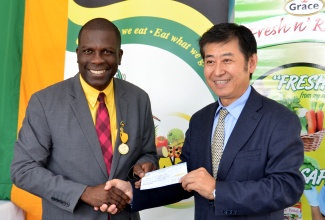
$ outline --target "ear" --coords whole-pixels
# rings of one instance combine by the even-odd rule
[[[253,73],[255,70],[257,66],[258,58],[256,53],[254,54],[249,58],[248,65],[248,69],[249,73]]]
[[[118,65],[121,65],[121,62],[123,54],[123,50],[121,48],[119,51],[119,61]]]
[[[78,52],[79,50],[77,46],[76,50],[77,58],[77,63],[79,63],[78,56]]]

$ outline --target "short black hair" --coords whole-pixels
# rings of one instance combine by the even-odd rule
[[[84,31],[82,30],[112,30],[115,32],[118,43],[120,49],[121,43],[121,35],[119,29],[110,21],[104,18],[93,18],[95,19],[90,20],[82,26],[79,32],[78,37],[78,42],[80,42],[82,32]]]
[[[247,62],[252,55],[257,53],[257,45],[256,40],[250,29],[244,26],[233,23],[220,23],[213,26],[207,31],[203,34],[199,41],[200,52],[203,59],[204,59],[204,48],[207,43],[226,43],[232,40],[237,39],[239,44],[240,50],[244,56]]]

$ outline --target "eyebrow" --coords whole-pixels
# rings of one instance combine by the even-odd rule
[[[222,57],[227,56],[231,56],[235,55],[231,52],[227,52],[229,53],[225,53],[220,56]]]
[[[230,52],[226,53],[225,53],[220,56],[221,57],[234,56],[234,54]],[[214,55],[209,55],[209,54],[204,57],[207,58],[214,57]]]

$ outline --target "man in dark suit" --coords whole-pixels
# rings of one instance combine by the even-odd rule
[[[97,18],[86,23],[79,32],[77,53],[79,72],[74,77],[51,86],[34,94],[30,99],[23,124],[14,149],[14,157],[11,168],[12,179],[14,184],[42,198],[42,219],[70,219],[105,220],[109,218],[108,214],[97,211],[92,207],[98,207],[103,204],[117,204],[120,212],[113,216],[109,216],[111,220],[139,220],[139,213],[130,213],[123,210],[129,199],[124,193],[116,188],[106,191],[104,187],[107,180],[114,178],[126,180],[129,172],[142,176],[143,172],[150,171],[158,167],[154,136],[154,127],[149,97],[146,92],[132,84],[114,77],[122,58],[121,37],[118,28],[108,20],[101,18]],[[110,123],[111,146],[113,153],[113,157],[110,170],[107,170],[100,144],[95,128],[98,105],[97,98],[100,92],[106,94],[105,103],[109,113]]]
[[[223,219],[262,220],[283,220],[283,210],[299,201],[304,189],[304,179],[299,170],[303,162],[304,152],[303,144],[300,135],[301,127],[298,117],[284,106],[259,94],[250,85],[251,76],[255,70],[258,61],[256,41],[251,31],[244,26],[228,23],[215,25],[203,35],[199,42],[201,52],[204,62],[204,74],[208,85],[215,94],[219,97],[217,101],[203,108],[194,114],[190,121],[182,151],[181,157],[182,161],[187,163],[189,173],[182,178],[179,184],[148,190],[140,190],[135,187],[131,188],[130,183],[117,180],[108,181],[106,187],[116,186],[132,197],[132,210],[139,210],[173,203],[193,195],[195,200],[195,220]],[[220,109],[226,109],[228,113],[225,119],[223,150],[217,173],[213,173],[213,166],[211,148],[213,142],[213,134],[218,122]],[[101,211],[117,212],[114,205],[110,207],[103,205]]]

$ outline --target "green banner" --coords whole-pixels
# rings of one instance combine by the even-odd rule
[[[14,0],[10,1],[0,1],[0,15],[1,13],[0,25],[2,32],[0,36],[0,46],[1,50],[0,57],[0,70],[1,68],[0,77],[0,138],[0,199],[5,199],[9,201],[12,184],[10,176],[10,166],[13,155],[13,146],[16,139],[17,133],[18,110],[21,68],[22,58],[22,48],[23,34],[24,14],[25,0]]]

